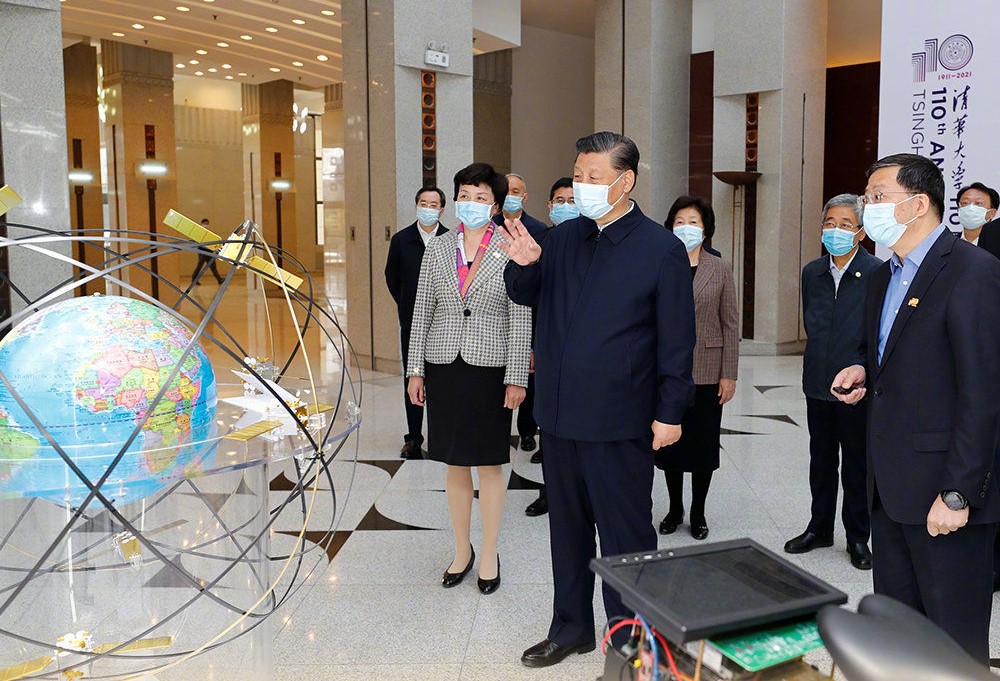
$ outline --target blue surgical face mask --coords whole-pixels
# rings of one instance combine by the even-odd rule
[[[822,231],[822,243],[829,253],[834,256],[841,256],[850,252],[855,246],[855,233],[839,228],[824,228]]]
[[[554,204],[549,214],[550,219],[553,225],[558,225],[563,222],[578,217],[580,212],[576,205],[571,203],[563,203],[561,204]]]
[[[416,212],[417,219],[420,224],[425,226],[436,225],[440,216],[440,210],[435,208],[427,207],[417,207]]]
[[[888,248],[895,244],[903,234],[908,226],[917,216],[906,222],[901,224],[896,221],[895,214],[896,207],[916,197],[916,194],[900,202],[896,203],[869,203],[864,206],[863,217],[863,223],[866,234],[876,243]]]
[[[695,250],[704,240],[704,232],[703,228],[690,224],[682,224],[673,227],[673,232],[684,244],[688,252]]]
[[[505,199],[503,206],[504,211],[509,214],[513,214],[522,210],[523,202],[524,197],[508,194]]]
[[[614,205],[608,202],[610,187],[617,183],[625,174],[621,173],[616,180],[609,185],[592,184],[579,182],[573,182],[574,200],[581,214],[593,220],[599,219],[611,211]],[[615,204],[619,201],[625,196],[624,191]]]
[[[456,218],[468,229],[477,229],[486,225],[491,220],[491,211],[493,204],[487,204],[470,201],[457,201],[455,205]]]
[[[985,224],[986,220],[987,208],[970,204],[959,208],[958,217],[960,223],[964,229],[971,230],[977,229]]]

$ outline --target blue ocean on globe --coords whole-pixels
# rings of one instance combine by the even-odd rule
[[[196,473],[215,446],[217,394],[215,376],[207,356],[198,342],[184,355],[192,340],[192,331],[171,313],[145,301],[117,296],[93,295],[53,303],[20,323],[0,343],[0,371],[14,391],[0,381],[0,496],[34,496],[65,504],[79,504],[91,491],[48,440],[45,431],[92,483],[96,483],[124,449],[125,453],[100,489],[114,504],[139,501],[185,475]],[[153,402],[164,385],[168,387],[158,402]],[[27,412],[15,397],[15,392],[27,408]]]

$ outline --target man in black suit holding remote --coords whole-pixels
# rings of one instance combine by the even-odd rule
[[[953,637],[968,653],[985,665],[989,658],[989,632],[992,604],[992,550],[995,527],[1000,518],[1000,489],[996,480],[1000,434],[1000,260],[951,234],[943,226],[944,183],[941,171],[931,159],[911,154],[897,154],[880,159],[869,169],[863,223],[870,238],[893,251],[892,258],[872,274],[866,301],[865,337],[857,363],[838,372],[830,390],[849,405],[870,394],[867,445],[869,456],[868,484],[873,546],[874,589],[916,608]]]

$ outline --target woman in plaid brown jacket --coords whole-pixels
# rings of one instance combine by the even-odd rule
[[[719,466],[720,437],[722,406],[735,395],[738,366],[738,342],[736,299],[732,270],[721,258],[708,252],[702,242],[714,235],[715,219],[711,204],[704,199],[682,196],[674,202],[664,223],[686,246],[691,264],[695,304],[696,334],[692,373],[696,386],[694,403],[686,410],[682,423],[682,436],[676,443],[658,451],[655,458],[656,465],[665,472],[671,507],[658,528],[661,534],[673,534],[683,520],[683,473],[692,473],[692,499],[689,519],[691,536],[699,540],[707,538],[709,532],[705,515],[705,504],[713,473]]]

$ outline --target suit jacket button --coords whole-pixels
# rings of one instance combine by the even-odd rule
[[[883,389],[880,387],[876,387],[873,393],[877,396],[881,396],[883,393]]]
[[[470,309],[465,309],[463,313],[464,315],[464,316],[468,317],[472,314]]]

